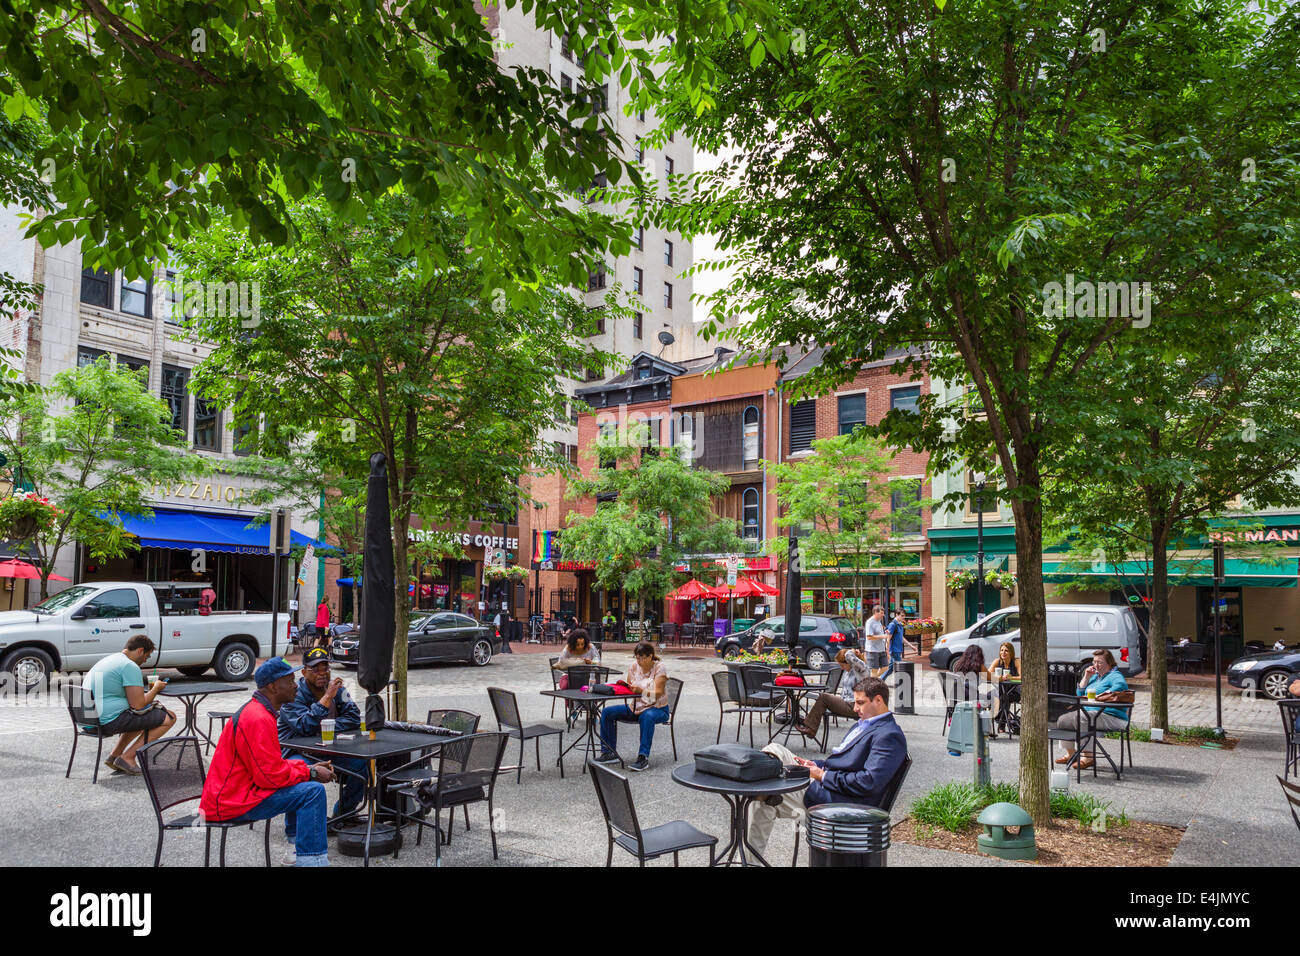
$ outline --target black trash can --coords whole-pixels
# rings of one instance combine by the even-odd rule
[[[915,661],[896,661],[894,665],[896,677],[894,692],[894,702],[893,711],[897,714],[911,715],[915,713],[914,701],[915,689]]]
[[[826,804],[811,808],[807,815],[806,827],[811,867],[886,867],[890,838],[890,815],[881,809],[849,804]]]

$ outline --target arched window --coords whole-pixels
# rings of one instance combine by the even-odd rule
[[[742,537],[749,539],[758,539],[760,535],[759,518],[759,497],[758,490],[754,488],[747,488],[743,494],[743,522]]]
[[[746,470],[757,465],[761,457],[760,422],[759,408],[751,405],[746,407],[743,414],[743,443],[744,463]]]

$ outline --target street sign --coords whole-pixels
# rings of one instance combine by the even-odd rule
[[[727,560],[727,586],[733,587],[737,584],[738,566],[739,560],[737,555],[730,555]]]
[[[289,611],[297,611],[299,608],[299,601],[290,599],[289,604]]]

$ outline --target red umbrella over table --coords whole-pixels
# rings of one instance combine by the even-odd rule
[[[39,579],[41,575],[36,567],[26,562],[10,559],[12,560],[0,561],[0,577],[5,577],[21,579]],[[69,578],[51,573],[48,580],[67,582]]]

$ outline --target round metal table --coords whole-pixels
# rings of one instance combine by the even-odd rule
[[[781,777],[749,782],[737,781],[698,771],[693,764],[676,767],[671,775],[674,782],[688,788],[721,795],[729,804],[731,815],[730,823],[731,840],[715,859],[714,866],[728,866],[738,864],[744,866],[756,865],[771,866],[748,841],[749,809],[754,800],[791,793],[807,788],[811,781],[809,777],[793,780]],[[746,849],[752,854],[753,862],[746,858]]]

